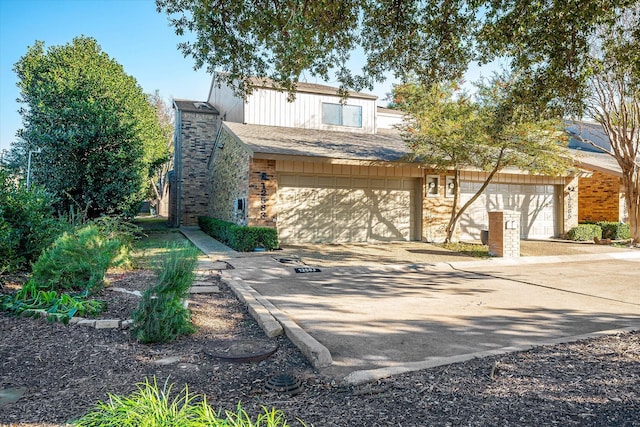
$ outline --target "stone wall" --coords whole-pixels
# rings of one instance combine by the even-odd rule
[[[207,214],[209,195],[209,183],[207,167],[218,130],[218,114],[188,112],[180,111],[181,116],[180,125],[180,136],[178,142],[181,146],[180,157],[176,159],[176,165],[181,164],[177,172],[177,191],[180,196],[178,203],[180,207],[180,223],[175,225],[197,225],[197,218]]]
[[[559,234],[565,234],[572,228],[577,226],[579,222],[579,209],[578,200],[581,189],[579,187],[579,177],[567,177],[563,187],[562,210],[562,227]]]
[[[614,176],[595,171],[590,178],[579,178],[578,206],[578,221],[583,222],[608,221],[618,222],[620,218],[620,179]]]
[[[248,225],[253,226],[276,228],[277,214],[276,203],[277,199],[278,185],[276,174],[276,160],[255,159],[250,163],[249,182],[248,213]]]
[[[247,225],[247,204],[249,193],[249,180],[250,154],[248,148],[223,129],[216,144],[208,170],[208,180],[210,184],[208,192],[211,196],[207,208],[207,215],[219,219],[241,225]],[[242,206],[238,206],[239,199]]]
[[[453,204],[453,197],[445,197],[445,190],[446,176],[433,171],[426,171],[425,176],[420,191],[422,191],[422,239],[431,242],[443,242],[446,236],[446,227],[449,221]],[[438,197],[433,197],[426,194],[427,177],[437,175],[439,176]]]

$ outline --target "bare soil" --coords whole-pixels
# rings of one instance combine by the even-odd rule
[[[0,312],[0,389],[26,388],[25,394],[15,403],[0,404],[0,426],[45,426],[62,425],[86,413],[99,401],[108,400],[108,394],[126,395],[136,390],[136,384],[155,377],[159,384],[173,383],[176,394],[188,383],[190,393],[204,394],[216,409],[234,410],[239,402],[252,414],[257,414],[262,406],[275,407],[284,411],[292,425],[298,425],[296,417],[313,426],[509,426],[532,425],[587,426],[640,426],[640,335],[637,331],[465,362],[402,375],[355,387],[344,385],[318,374],[286,337],[276,338],[278,350],[264,361],[236,363],[210,356],[211,342],[224,339],[266,339],[262,331],[222,282],[221,293],[195,296],[189,301],[197,333],[169,344],[143,345],[132,340],[126,330],[97,330],[89,327],[47,323],[43,320],[12,317]],[[139,300],[134,295],[105,290],[100,297],[108,302],[108,309],[100,318],[127,318]],[[153,283],[154,275],[149,270],[113,274],[109,278],[111,286],[141,291]],[[283,373],[290,373],[302,381],[303,391],[296,395],[273,392],[265,387],[269,379]],[[9,282],[3,291],[9,291],[18,284]]]

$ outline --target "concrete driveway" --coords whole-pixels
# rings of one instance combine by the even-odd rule
[[[295,273],[296,264],[278,262],[273,255],[228,259],[235,269],[226,272],[229,278],[249,286],[330,352],[333,363],[320,369],[322,373],[354,383],[367,381],[397,373],[465,360],[470,358],[527,348],[531,346],[572,340],[612,330],[640,329],[640,250],[623,250],[609,254],[474,261],[431,264],[409,264],[395,263],[377,266],[344,266],[322,267],[319,273]]]

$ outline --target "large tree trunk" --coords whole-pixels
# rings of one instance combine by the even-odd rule
[[[454,201],[450,219],[446,228],[446,232],[445,243],[451,243],[458,224],[461,217],[464,213],[481,195],[490,183],[494,177],[502,168],[502,161],[504,157],[505,147],[501,148],[494,167],[486,178],[481,187],[460,209],[456,211],[456,208],[459,202],[460,192],[459,187],[460,175],[460,171],[456,170],[454,175],[455,189]]]

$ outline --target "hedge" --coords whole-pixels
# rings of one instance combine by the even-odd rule
[[[602,238],[602,228],[595,224],[579,224],[578,226],[573,228],[568,231],[567,236],[569,240],[580,241],[589,241],[594,240],[595,237]]]
[[[209,217],[198,217],[198,223],[201,230],[237,251],[248,252],[252,251],[256,248],[263,248],[266,250],[272,250],[279,247],[277,230],[272,228],[240,226],[229,222]]]
[[[629,224],[622,223],[616,222],[598,222],[597,225],[601,227],[602,231],[602,238],[616,240],[623,240],[628,239],[631,237]]]

